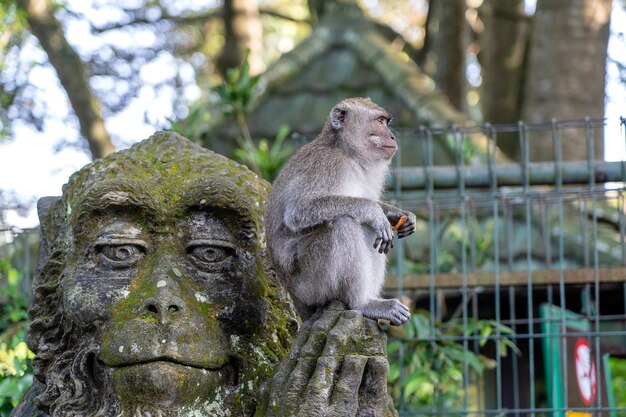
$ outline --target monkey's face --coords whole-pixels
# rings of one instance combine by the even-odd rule
[[[393,157],[397,149],[397,143],[396,138],[392,131],[390,130],[389,125],[391,118],[385,111],[384,115],[377,111],[368,121],[369,131],[368,140],[372,154],[379,156],[383,160],[388,161]]]
[[[392,118],[389,113],[369,99],[359,98],[350,98],[338,103],[331,111],[329,118],[329,125],[340,136],[342,146],[346,148],[360,160],[369,162],[383,161],[388,163],[397,150],[396,137],[390,129],[389,124]]]
[[[120,397],[124,409],[158,409],[162,411],[172,407],[191,406],[198,399],[211,400],[220,389],[224,392],[237,390],[241,376],[238,372],[242,367],[232,340],[254,333],[264,319],[265,303],[258,296],[263,291],[257,278],[256,257],[237,240],[223,216],[205,211],[190,212],[188,216],[166,222],[155,222],[135,208],[95,216],[89,221],[90,227],[79,246],[85,250],[78,260],[76,271],[68,271],[65,295],[66,310],[75,323],[103,323],[102,346],[97,358],[110,371],[114,390]]]
[[[36,397],[46,415],[124,416],[253,415],[261,381],[271,375],[273,367],[287,352],[295,328],[284,329],[293,317],[280,288],[268,272],[264,256],[262,218],[268,185],[242,166],[206,150],[173,133],[161,131],[144,142],[86,166],[71,177],[61,197],[46,199],[39,207],[42,229],[42,268],[34,284],[30,344],[39,357],[35,365],[36,377],[47,387]]]

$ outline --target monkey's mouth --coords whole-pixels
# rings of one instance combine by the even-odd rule
[[[239,378],[239,368],[235,359],[231,357],[223,363],[205,364],[192,363],[169,357],[159,357],[155,358],[117,364],[111,367],[114,371],[139,375],[143,374],[166,375],[168,370],[180,370],[183,374],[192,375],[202,375],[218,381],[226,386],[237,386]]]
[[[198,369],[208,371],[219,371],[224,369],[230,365],[234,368],[234,360],[229,359],[222,363],[210,364],[201,364],[188,362],[173,358],[163,356],[165,357],[160,357],[117,364],[110,367],[121,368],[144,365],[164,363]]]
[[[200,365],[166,357],[156,357],[148,360],[127,362],[113,367],[110,374],[113,390],[124,400],[147,404],[159,404],[169,407],[173,404],[192,404],[199,398],[212,398],[219,387],[233,389],[238,386],[240,380],[238,370],[234,363],[230,361],[222,364]]]

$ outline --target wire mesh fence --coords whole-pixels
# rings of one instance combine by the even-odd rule
[[[497,126],[488,125],[439,129],[422,127],[417,130],[397,132],[401,145],[388,196],[399,205],[416,213],[418,219],[417,232],[398,246],[390,263],[386,292],[404,297],[416,311],[408,325],[400,329],[390,329],[390,389],[401,416],[544,416],[549,417],[626,416],[626,228],[624,192],[626,173],[624,139],[620,142],[618,163],[599,160],[605,120],[586,119],[573,121]],[[28,248],[37,244],[36,230],[26,230],[8,246],[29,278],[35,267]],[[572,147],[578,148],[579,159],[571,159]],[[509,158],[498,149],[508,149]]]
[[[621,162],[598,161],[602,149],[604,120],[587,119],[574,121],[442,129],[420,128],[414,131],[400,132],[401,148],[420,156],[422,166],[395,166],[389,197],[418,216],[417,232],[401,245],[390,267],[387,291],[411,301],[416,313],[404,330],[392,330],[389,353],[392,359],[391,387],[400,415],[525,416],[626,416],[626,259],[624,205],[624,141],[615,152],[622,154]],[[499,154],[498,148],[506,149],[515,159]],[[449,149],[448,161],[436,154]]]

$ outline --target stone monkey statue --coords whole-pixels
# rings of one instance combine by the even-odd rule
[[[393,245],[393,227],[401,218],[408,219],[397,229],[399,239],[409,235],[415,231],[415,215],[379,201],[390,161],[397,149],[396,139],[388,126],[392,116],[369,99],[351,98],[338,103],[332,110],[320,135],[293,155],[274,182],[271,192],[266,217],[266,230],[269,253],[276,269],[293,298],[298,312],[305,318],[311,315],[317,307],[339,299],[350,309],[359,310],[364,316],[374,319],[386,319],[396,326],[407,321],[410,315],[408,308],[396,299],[385,300],[379,297],[384,280],[386,264],[386,254]]]

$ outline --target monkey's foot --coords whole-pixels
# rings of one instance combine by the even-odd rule
[[[380,319],[390,320],[391,325],[398,326],[406,322],[410,317],[410,309],[397,299],[374,299],[367,302],[361,310],[364,316],[375,320]]]

